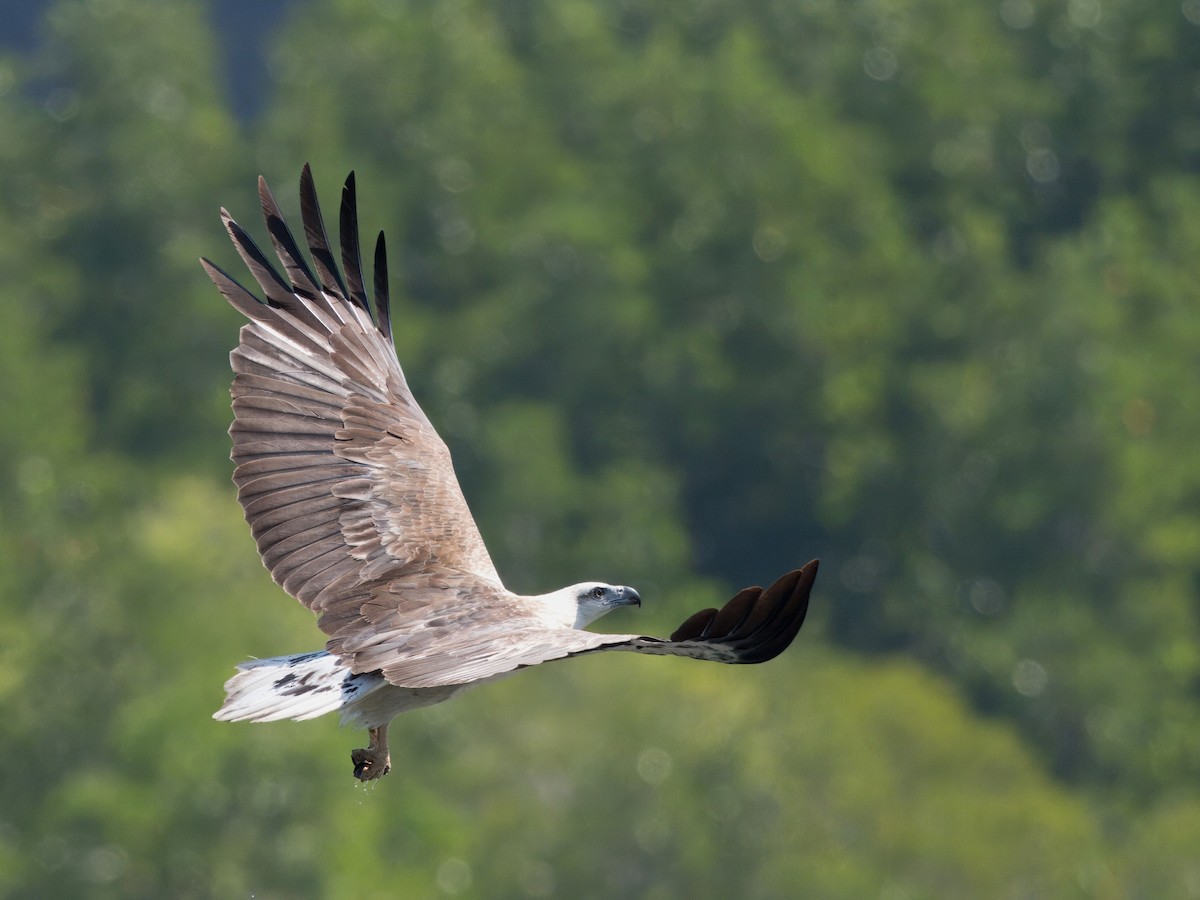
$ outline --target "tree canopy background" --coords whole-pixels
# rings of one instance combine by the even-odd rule
[[[45,6],[31,39],[0,57],[0,694],[0,896],[1186,897],[1200,895],[1200,371],[1200,3],[1147,4],[1128,0],[854,0],[308,2],[280,7],[260,64],[237,9],[190,0],[65,0]],[[781,660],[748,670],[620,657],[545,667],[397,722],[392,776],[375,791],[351,783],[347,751],[358,738],[329,721],[238,728],[209,720],[237,660],[318,647],[320,633],[262,570],[227,480],[228,356],[239,322],[196,265],[200,254],[241,271],[215,216],[222,204],[260,237],[253,176],[264,173],[293,217],[298,170],[310,160],[328,208],[346,171],[358,170],[362,226],[388,232],[398,352],[420,400],[453,449],[466,492],[506,583],[530,592],[589,577],[636,585],[648,603],[603,625],[663,634],[688,612],[819,555],[824,560],[809,625]]]

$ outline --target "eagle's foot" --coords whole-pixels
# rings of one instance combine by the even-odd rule
[[[370,743],[369,748],[362,748],[352,751],[351,758],[354,765],[354,776],[363,783],[382,777],[390,772],[390,755],[386,737],[387,725],[369,729]]]
[[[390,772],[390,757],[386,752],[381,755],[367,748],[354,750],[351,755],[354,766],[354,776],[359,780],[364,782],[382,777]]]

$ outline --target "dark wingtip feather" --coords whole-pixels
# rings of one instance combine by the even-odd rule
[[[347,297],[348,293],[331,250],[318,199],[310,165],[306,162],[302,169],[300,180],[301,213],[307,242],[324,291],[341,300]]]
[[[314,299],[319,294],[320,289],[283,217],[282,213],[264,177],[260,175],[258,179],[258,190],[260,202],[267,228],[278,257],[292,283],[292,288],[295,292]]]
[[[390,321],[390,305],[388,283],[388,275],[384,232],[381,229],[377,239],[374,258],[374,291],[377,325],[382,334],[390,340],[392,339]]]
[[[791,644],[803,623],[819,563],[814,560],[799,569],[791,571],[778,579],[768,588],[748,587],[739,592],[720,609],[706,609],[696,613],[679,626],[669,639],[674,642],[687,642],[725,647],[735,656],[722,661],[749,664],[764,662],[778,655]]]
[[[796,569],[780,577],[767,588],[760,591],[761,598],[737,626],[736,634],[744,640],[752,640],[754,636],[774,633],[778,626],[777,621],[783,612],[787,601],[792,595],[802,576],[802,569]],[[726,633],[733,637],[734,630]]]
[[[705,629],[701,637],[720,637],[736,632],[752,613],[759,598],[763,592],[762,588],[756,586],[743,589],[730,600],[719,610]]]
[[[785,575],[763,593],[762,602],[772,607],[772,613],[768,618],[768,622],[759,625],[752,631],[731,637],[729,642],[739,648],[739,662],[750,664],[765,662],[779,655],[791,644],[802,626],[806,616],[811,592],[820,562],[814,559],[800,569]]]
[[[232,217],[223,207],[221,213],[222,220],[239,254],[264,293],[268,302],[275,306],[283,308],[291,308],[295,306],[290,285],[285,282],[251,237]]]
[[[343,265],[349,299],[370,314],[370,309],[364,286],[358,232],[355,174],[352,170],[347,177],[343,189],[339,221]]]
[[[674,642],[679,642],[700,639],[718,614],[718,610],[714,608],[707,608],[694,613],[677,628],[671,635],[669,639]]]

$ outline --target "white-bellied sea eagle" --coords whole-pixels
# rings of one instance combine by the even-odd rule
[[[369,302],[360,260],[354,175],[345,182],[340,212],[341,272],[331,249],[308,165],[301,174],[300,196],[305,238],[314,264],[310,269],[263,179],[258,180],[261,204],[283,277],[225,209],[222,222],[266,299],[259,299],[207,259],[201,262],[220,291],[249,320],[231,354],[234,422],[230,428],[237,494],[265,565],[278,585],[318,615],[318,626],[329,637],[322,651],[246,661],[225,685],[227,698],[214,718],[232,721],[306,719],[337,710],[343,721],[368,728],[369,747],[352,751],[355,777],[366,782],[390,771],[387,724],[401,712],[444,701],[460,691],[536,664],[596,651],[617,650],[735,663],[763,663],[786,649],[802,626],[817,568],[815,559],[764,588],[745,588],[721,608],[697,611],[666,640],[639,635],[591,633],[584,628],[609,610],[642,602],[633,588],[589,581],[537,596],[519,596],[504,588],[461,492],[447,447],[412,396],[392,342],[383,234],[375,244],[374,300]]]

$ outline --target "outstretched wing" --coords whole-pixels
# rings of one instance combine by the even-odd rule
[[[366,292],[359,253],[354,176],[347,178],[342,197],[340,226],[342,275],[330,247],[308,165],[301,175],[300,195],[305,237],[316,268],[310,269],[262,178],[258,189],[269,235],[287,278],[281,277],[246,232],[222,209],[223,224],[266,298],[261,300],[208,260],[201,263],[226,299],[249,319],[231,356],[234,421],[230,430],[238,496],[264,562],[277,584],[320,615],[319,625],[327,632],[372,628],[359,612],[377,584],[404,573],[465,575],[485,591],[503,589],[458,484],[448,450],[413,397],[397,360],[391,334],[383,234],[376,244],[373,311]]]
[[[402,687],[421,688],[476,682],[540,663],[597,651],[624,650],[648,654],[681,656],[733,664],[764,663],[788,648],[803,624],[819,564],[816,559],[776,580],[769,588],[752,587],[742,590],[720,609],[707,609],[692,615],[666,640],[637,635],[597,633],[571,629],[540,627],[522,616],[518,598],[498,598],[490,605],[471,601],[430,628],[429,618],[416,609],[405,623],[394,618],[404,615],[393,601],[379,604],[390,618],[379,634],[391,634],[392,642],[381,641],[379,655],[364,653],[356,659],[356,671],[379,667],[389,682]],[[403,590],[411,597],[420,591]]]

